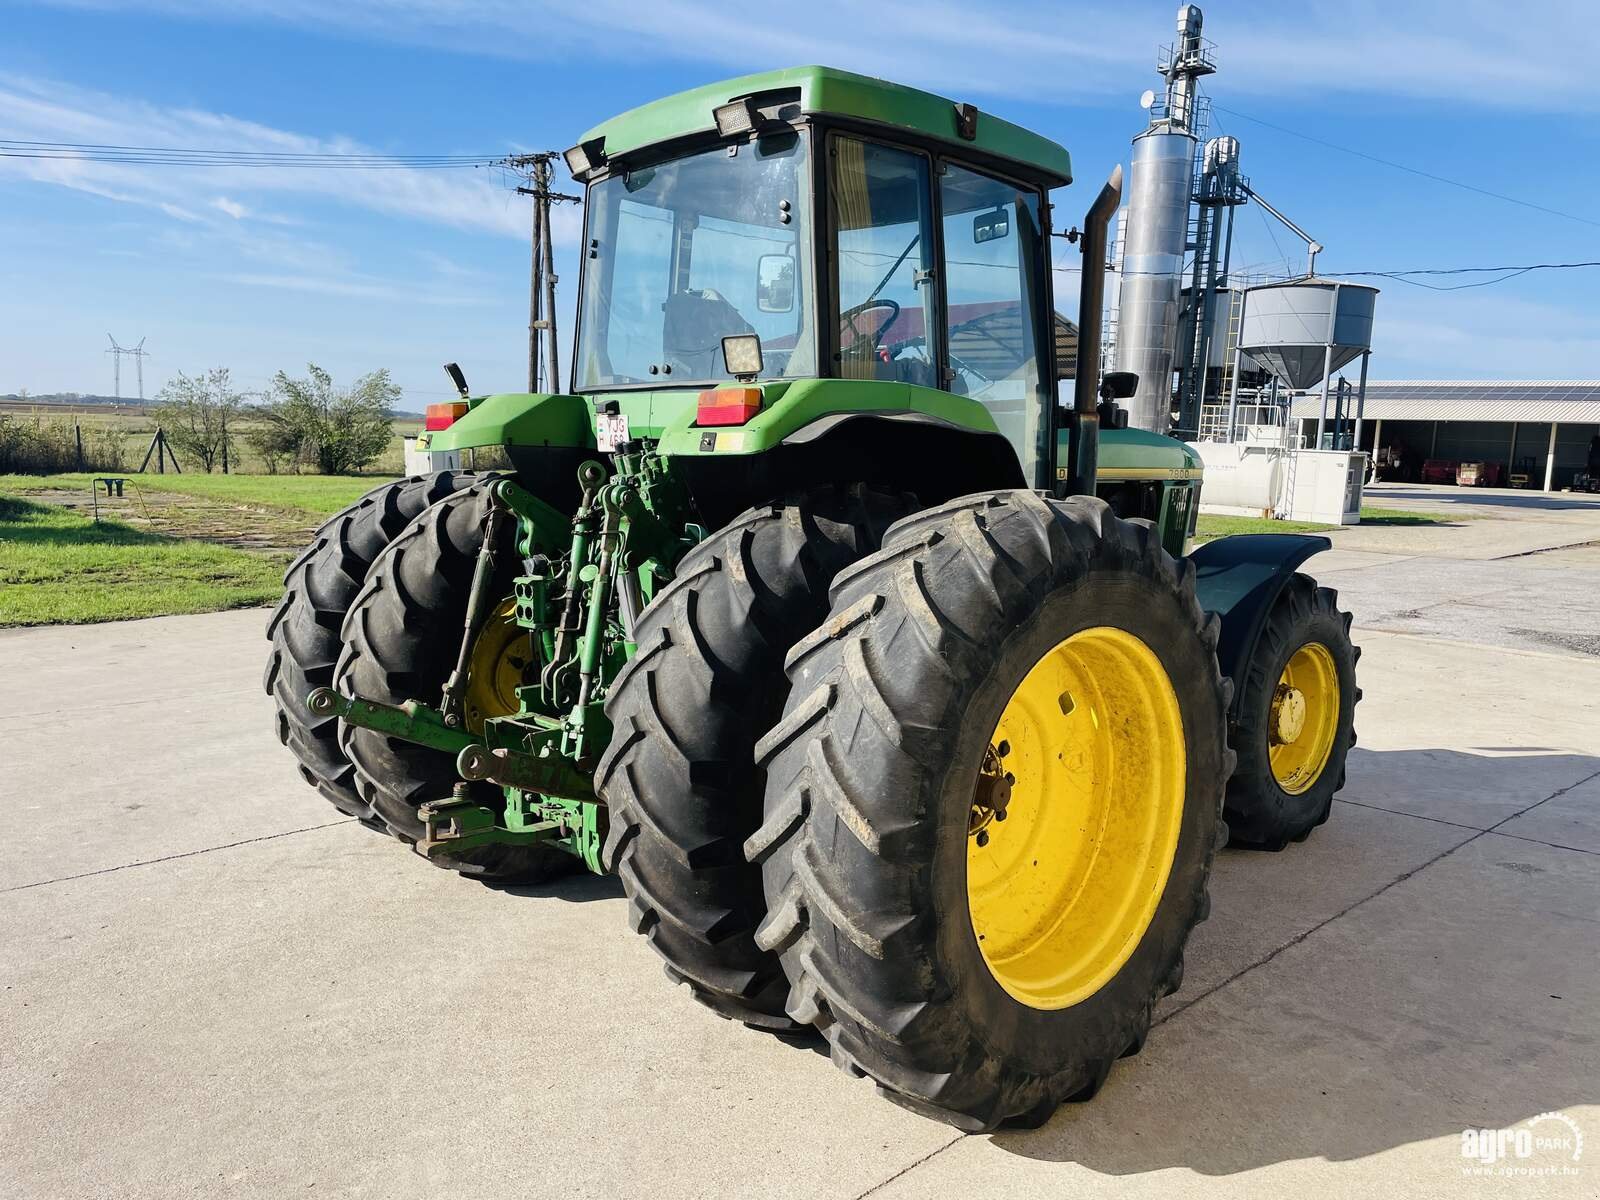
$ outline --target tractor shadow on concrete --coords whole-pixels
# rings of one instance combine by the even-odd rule
[[[1189,943],[1185,987],[1157,1009],[1156,1024],[1142,1053],[1118,1064],[1092,1103],[1065,1106],[1038,1131],[1000,1131],[990,1144],[1025,1158],[1069,1162],[1118,1177],[1174,1168],[1216,1177],[1299,1159],[1347,1161],[1437,1139],[1438,1188],[1460,1187],[1462,1130],[1513,1128],[1545,1112],[1600,1102],[1600,962],[1593,953],[1595,920],[1600,910],[1600,758],[1498,746],[1515,757],[1438,749],[1352,752],[1348,785],[1328,824],[1279,854],[1224,850],[1212,878],[1213,914]],[[1515,812],[1532,810],[1491,835],[1481,832]]]
[[[599,875],[580,870],[571,874],[537,884],[500,884],[486,881],[483,886],[509,896],[539,899],[551,899],[574,903],[585,903],[602,900],[622,899],[625,895],[619,878],[611,874]]]

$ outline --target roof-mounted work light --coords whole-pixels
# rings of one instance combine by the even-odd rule
[[[760,126],[761,116],[753,98],[747,97],[716,107],[712,112],[719,134],[723,137],[732,137],[746,135],[756,130]]]
[[[563,156],[570,171],[574,177],[581,180],[605,165],[607,159],[604,149],[604,138],[600,137],[584,142],[565,151]]]

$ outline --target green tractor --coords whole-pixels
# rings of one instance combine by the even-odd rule
[[[1185,445],[1117,420],[1133,377],[1097,371],[1107,225],[1121,188],[1116,172],[1083,222],[1078,362],[1058,363],[1048,193],[1072,179],[1065,149],[969,105],[828,68],[799,68],[740,78],[654,102],[597,127],[565,156],[588,193],[571,394],[466,395],[432,449],[498,448],[509,471],[436,473],[383,486],[329,521],[287,573],[265,681],[303,776],[338,807],[439,864],[488,881],[537,881],[577,867],[619,876],[632,924],[665,959],[668,975],[721,1015],[783,1035],[819,1030],[839,1064],[906,1106],[970,1130],[1042,1122],[1062,1101],[1088,1098],[1147,1034],[1154,1004],[1179,986],[1188,934],[1207,914],[1210,864],[1224,841],[1280,849],[1326,819],[1352,744],[1356,654],[1334,594],[1296,570],[1326,539],[1269,534],[1213,541],[1190,553],[1202,471]]]

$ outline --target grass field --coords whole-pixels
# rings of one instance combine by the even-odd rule
[[[88,475],[46,476],[0,476],[0,626],[81,623],[210,611],[271,603],[280,595],[282,570],[322,519],[384,482],[384,477],[135,475],[121,500],[101,498],[102,520],[91,520]]]
[[[281,590],[280,576],[289,556],[248,551],[194,539],[168,537],[107,520],[95,524],[76,511],[0,493],[0,626],[96,622],[260,605],[276,599]]]
[[[1198,518],[1196,540],[1203,541],[1236,534],[1255,533],[1302,533],[1325,532],[1340,527],[1326,524],[1202,513]],[[1445,517],[1417,511],[1375,507],[1362,507],[1361,520],[1362,525],[1395,526],[1443,524],[1448,522]]]
[[[123,473],[131,482],[129,492],[190,496],[219,502],[275,508],[319,517],[336,512],[398,473],[353,476],[285,475],[156,474],[138,475]],[[94,474],[71,473],[40,476],[24,475],[0,475],[0,491],[14,494],[81,490],[86,497]]]

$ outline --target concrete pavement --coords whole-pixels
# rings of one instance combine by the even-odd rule
[[[1066,1108],[1040,1131],[964,1137],[886,1103],[817,1054],[717,1019],[667,982],[645,942],[628,932],[615,883],[586,877],[541,889],[490,890],[433,868],[333,811],[295,776],[258,685],[263,612],[0,633],[0,730],[9,760],[0,793],[11,849],[0,869],[0,1196],[788,1196],[1593,1195],[1600,1190],[1600,938],[1600,656],[1512,631],[1592,629],[1597,593],[1578,562],[1554,571],[1515,547],[1547,536],[1489,516],[1514,558],[1455,558],[1449,539],[1392,555],[1366,542],[1326,555],[1327,577],[1355,607],[1364,691],[1348,785],[1329,825],[1280,855],[1222,852],[1213,884],[1214,914],[1191,941],[1184,989],[1164,1002],[1145,1052],[1119,1064],[1094,1103]],[[1557,1110],[1590,1140],[1574,1176],[1464,1175],[1463,1128],[1511,1129]],[[1471,601],[1449,593],[1454,565],[1475,560],[1501,569]],[[1540,1151],[1510,1167],[1564,1165],[1560,1151]],[[1532,1132],[1564,1135],[1567,1126],[1547,1117]]]

